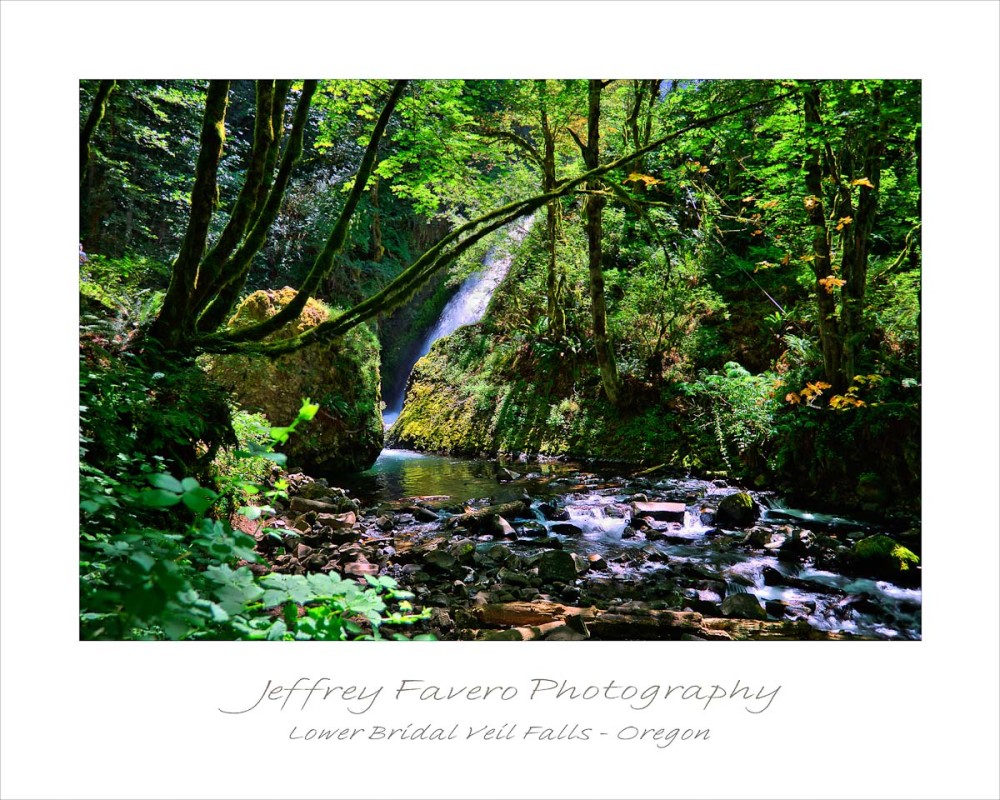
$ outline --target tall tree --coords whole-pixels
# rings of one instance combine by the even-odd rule
[[[808,195],[804,202],[809,225],[812,229],[812,258],[825,377],[838,393],[849,386],[856,371],[858,350],[864,335],[864,318],[870,242],[877,211],[883,161],[889,129],[894,88],[891,82],[874,81],[853,83],[845,93],[842,85],[826,85],[829,102],[846,121],[839,130],[823,117],[823,84],[812,80],[802,88],[806,143],[805,180]]]
[[[602,261],[602,212],[606,202],[600,177],[596,175],[586,183],[585,226],[588,244],[588,265],[594,341],[603,387],[608,400],[615,406],[621,403],[621,389],[613,345],[607,327],[607,312]],[[587,142],[579,142],[588,171],[594,170],[600,163],[600,132],[601,92],[607,82],[596,80],[589,80],[588,88]]]

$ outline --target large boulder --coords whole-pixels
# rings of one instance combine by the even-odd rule
[[[734,528],[746,528],[752,526],[755,520],[760,517],[760,511],[758,505],[748,493],[739,492],[723,497],[719,504],[715,517],[715,524],[721,527]]]
[[[877,534],[861,540],[855,543],[851,552],[855,569],[865,574],[896,581],[911,583],[919,581],[919,574],[916,568],[920,561],[917,555],[885,534]]]
[[[320,410],[311,422],[303,423],[280,450],[288,456],[290,463],[309,470],[334,472],[364,470],[374,462],[383,446],[378,340],[366,325],[358,325],[335,342],[311,344],[297,351],[273,358],[244,354],[213,357],[207,370],[213,379],[232,391],[242,408],[264,413],[274,426],[288,425],[295,418],[305,397],[320,405]],[[274,315],[292,300],[296,290],[286,287],[279,290],[254,292],[240,304],[229,324],[239,327],[260,322]],[[270,336],[269,342],[293,337],[328,320],[332,311],[311,297],[298,318]]]

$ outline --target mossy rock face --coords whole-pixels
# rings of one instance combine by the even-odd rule
[[[742,528],[750,526],[761,515],[756,503],[748,493],[740,492],[725,496],[720,502],[715,517],[715,522],[718,526]]]
[[[250,355],[232,355],[213,357],[207,367],[211,378],[233,392],[242,408],[251,411],[262,411],[273,425],[286,425],[295,418],[305,397],[321,406],[313,421],[303,424],[281,449],[293,464],[309,470],[334,472],[364,470],[374,462],[383,446],[378,340],[366,325],[354,327],[338,341],[310,345],[295,352],[274,358]],[[236,328],[270,318],[293,299],[296,290],[286,287],[280,290],[255,292],[243,301],[230,321]],[[327,320],[332,311],[311,297],[298,318],[270,336],[268,341],[290,338]]]
[[[853,554],[858,565],[867,572],[888,578],[907,577],[913,572],[920,560],[917,555],[885,534],[877,534],[856,542],[853,549]]]

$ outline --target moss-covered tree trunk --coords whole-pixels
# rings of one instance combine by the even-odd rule
[[[204,114],[188,225],[179,254],[173,266],[171,278],[161,311],[150,330],[150,337],[161,343],[169,350],[181,349],[194,332],[195,320],[191,301],[199,267],[205,252],[210,224],[217,200],[217,174],[225,139],[225,117],[228,103],[229,81],[215,80],[210,82]]]
[[[805,89],[804,100],[806,147],[805,182],[809,194],[804,201],[808,223],[812,230],[812,245],[811,262],[814,274],[818,317],[818,327],[824,364],[824,377],[838,392],[841,379],[843,355],[843,342],[839,328],[834,290],[830,232],[825,211],[823,183],[823,134],[820,113],[820,89],[818,83],[812,83]]]
[[[563,300],[566,281],[565,272],[560,268],[557,253],[558,229],[561,205],[559,199],[553,199],[546,204],[547,282],[547,313],[549,320],[550,333],[556,339],[560,338],[566,333],[566,315]],[[555,132],[551,126],[548,114],[547,89],[547,82],[539,79],[536,83],[539,97],[541,130],[543,142],[542,164],[543,176],[543,192],[547,193],[553,191],[557,184],[555,156]]]
[[[602,186],[601,179],[597,177],[587,182],[587,198],[585,208],[585,225],[588,243],[588,262],[594,341],[603,387],[608,400],[614,405],[620,404],[620,382],[612,343],[607,328],[607,319],[602,260],[602,212],[606,201],[601,192]],[[588,139],[583,151],[587,170],[596,168],[599,164],[600,104],[603,81],[590,79],[588,93]]]
[[[80,185],[84,186],[90,155],[90,142],[95,131],[105,114],[108,99],[117,82],[113,80],[102,80],[99,84],[90,112],[80,133],[80,162],[79,167]]]

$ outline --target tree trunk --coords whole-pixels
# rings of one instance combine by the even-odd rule
[[[80,135],[80,159],[79,170],[81,187],[83,187],[90,156],[90,142],[97,127],[104,116],[109,95],[116,85],[116,80],[101,80],[89,114]]]
[[[600,194],[602,183],[598,177],[588,181],[586,187],[588,191],[585,208],[585,225],[588,242],[588,264],[595,348],[603,386],[607,399],[614,405],[620,405],[620,383],[612,344],[607,329],[607,317],[602,264],[602,211],[606,200]],[[584,159],[588,170],[596,168],[599,164],[600,99],[602,84],[601,80],[591,80],[589,84],[588,139],[584,151]]]
[[[822,141],[823,137],[822,124],[819,112],[820,96],[819,84],[812,82],[804,92],[805,130],[807,143],[805,178],[806,188],[810,194],[804,201],[809,225],[813,228],[812,243],[812,266],[816,281],[815,288],[817,303],[819,332],[824,364],[824,379],[839,392],[842,374],[843,343],[839,329],[836,304],[832,284],[823,282],[832,276],[832,266],[830,240],[823,200]]]
[[[550,332],[554,339],[560,339],[566,333],[566,316],[562,301],[562,296],[565,286],[565,275],[559,268],[557,257],[557,239],[560,202],[557,198],[546,204],[547,277],[547,311]],[[545,80],[539,80],[536,84],[539,93],[543,147],[542,165],[543,169],[543,193],[551,192],[557,185],[555,158],[555,133],[549,122],[547,110],[547,89]]]
[[[161,311],[150,330],[150,336],[170,350],[181,348],[194,331],[194,319],[192,299],[198,268],[205,252],[210,223],[217,200],[217,174],[225,138],[225,117],[228,103],[229,81],[211,81],[207,95],[194,186],[192,192],[189,222],[179,254],[173,266],[170,282]]]

